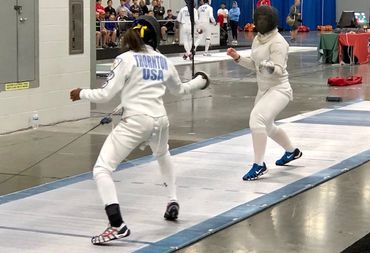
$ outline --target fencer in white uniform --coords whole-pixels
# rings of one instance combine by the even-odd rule
[[[203,0],[203,5],[202,5],[198,8],[199,22],[198,28],[197,30],[199,31],[199,35],[195,43],[195,49],[199,46],[200,42],[205,38],[205,51],[203,55],[208,56],[210,56],[210,53],[208,51],[211,44],[211,31],[209,28],[210,24],[217,25],[217,23],[213,15],[213,9],[209,4],[209,0]]]
[[[258,33],[252,44],[252,48],[251,57],[241,57],[234,48],[229,48],[227,53],[238,63],[242,66],[252,70],[256,70],[257,74],[258,93],[257,93],[254,107],[250,115],[250,121],[249,123],[252,134],[255,161],[252,167],[244,176],[242,180],[252,180],[257,178],[267,172],[267,167],[264,161],[264,157],[266,148],[267,135],[283,147],[286,152],[280,159],[276,161],[276,165],[281,166],[301,157],[303,153],[292,144],[286,132],[274,123],[276,117],[288,104],[293,97],[291,88],[288,77],[287,66],[289,45],[277,30],[278,20],[278,16],[277,12],[274,8],[267,6],[262,6],[257,8],[254,15],[255,25]]]
[[[121,95],[121,105],[123,109],[122,119],[107,138],[101,150],[93,170],[94,178],[97,184],[98,191],[104,204],[110,225],[103,233],[92,238],[92,244],[103,244],[112,240],[123,238],[129,235],[130,231],[122,219],[116,189],[112,177],[112,173],[117,167],[130,153],[133,149],[144,143],[149,144],[152,151],[158,162],[164,185],[169,189],[169,199],[164,216],[168,220],[177,220],[179,208],[177,200],[174,167],[168,150],[169,122],[162,98],[167,88],[176,95],[188,94],[193,91],[206,88],[209,83],[207,75],[201,72],[196,74],[194,79],[186,83],[182,83],[174,66],[165,56],[156,51],[160,38],[160,28],[158,23],[152,16],[141,16],[135,21],[134,26],[125,33],[123,44],[129,50],[116,58],[111,72],[102,88],[96,89],[73,89],[70,96],[73,101],[82,99],[97,103],[107,102],[118,93]]]
[[[191,61],[193,56],[191,52],[192,45],[191,24],[190,14],[187,5],[180,10],[180,11],[177,17],[177,21],[180,25],[180,29],[181,35],[183,36],[183,40],[185,51],[185,55],[184,53],[183,58],[185,61],[188,57]],[[198,22],[198,12],[194,7],[194,20],[195,26]]]

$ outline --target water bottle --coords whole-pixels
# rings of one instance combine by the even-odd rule
[[[32,127],[33,129],[37,129],[39,126],[39,116],[37,112],[34,112],[32,116],[32,120],[31,124],[32,122]]]

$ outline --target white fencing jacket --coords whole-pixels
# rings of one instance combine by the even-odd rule
[[[292,92],[288,77],[287,66],[289,45],[276,28],[274,30],[263,35],[259,34],[256,36],[252,44],[252,48],[251,57],[241,57],[237,62],[244,67],[252,70],[256,70],[257,82],[259,91],[263,93],[270,89],[276,89],[288,95],[292,100]],[[272,74],[264,73],[259,72],[259,66],[262,61],[267,61],[272,62],[275,67],[275,70]]]
[[[146,46],[147,51],[138,53],[133,51],[126,52],[118,56],[113,64],[111,72],[102,88],[96,89],[82,89],[80,93],[80,98],[88,100],[95,103],[103,103],[108,101],[114,97],[119,91],[121,95],[121,105],[124,109],[123,118],[135,115],[143,114],[154,117],[159,117],[167,115],[162,98],[167,88],[176,95],[188,94],[205,86],[206,80],[199,76],[192,80],[186,83],[182,83],[174,66],[167,58],[149,46]]]
[[[216,23],[215,19],[213,15],[213,9],[210,5],[206,4],[202,4],[198,9],[199,17],[199,22],[202,23],[211,23],[215,24]]]

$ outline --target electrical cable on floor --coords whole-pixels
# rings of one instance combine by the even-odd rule
[[[34,163],[26,168],[6,179],[0,182],[0,185],[12,179],[17,176],[19,176],[26,171],[39,164],[45,160],[56,154],[60,151],[66,147],[70,145],[87,134],[95,129],[101,125],[103,125],[108,124],[112,122],[112,118],[111,117],[113,113],[111,113],[107,116],[102,118],[99,123],[87,131],[80,135],[76,137],[72,140],[67,143],[55,151],[49,154],[38,161]]]

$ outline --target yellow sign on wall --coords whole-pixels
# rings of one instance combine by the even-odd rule
[[[9,83],[5,84],[5,91],[9,91],[20,90],[29,89],[30,87],[30,83],[28,82],[21,82],[17,83]]]

